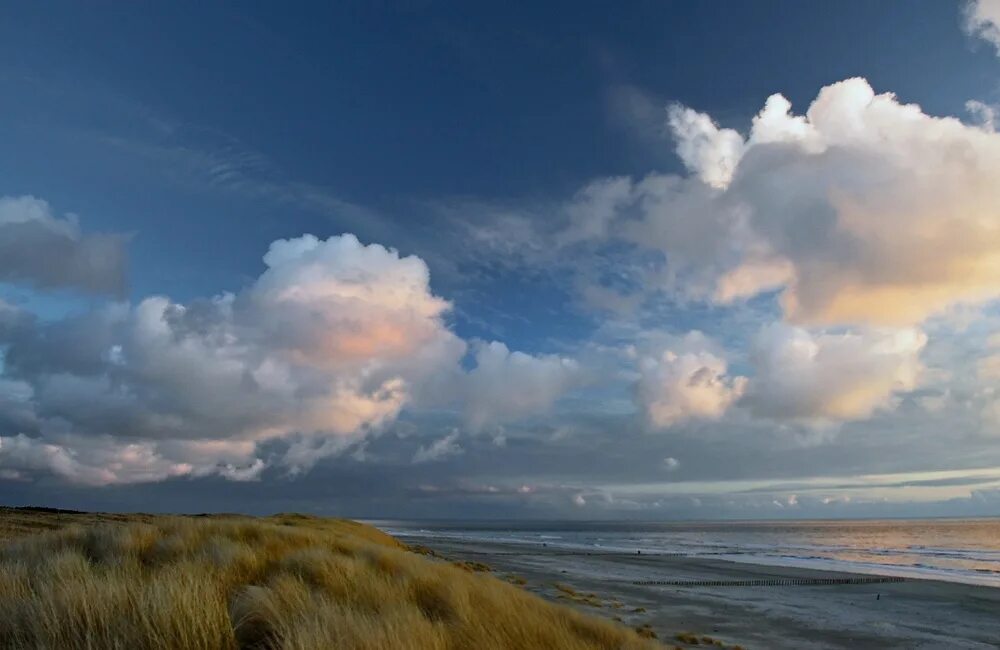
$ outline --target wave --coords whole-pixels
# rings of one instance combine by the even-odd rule
[[[832,543],[820,543],[812,539],[784,538],[780,535],[743,534],[738,529],[727,534],[708,535],[704,532],[674,531],[657,534],[646,531],[589,531],[494,529],[461,530],[456,527],[437,529],[425,527],[387,526],[386,531],[402,538],[415,537],[470,543],[501,543],[519,548],[542,547],[568,552],[667,554],[719,559],[743,563],[933,580],[1000,587],[1000,548],[983,548],[981,540],[971,540],[966,548],[933,543],[915,544],[879,545],[880,539],[852,539],[844,533]]]

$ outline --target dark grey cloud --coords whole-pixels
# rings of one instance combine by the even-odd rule
[[[83,234],[73,216],[60,218],[54,215],[46,202],[29,196],[0,198],[0,281],[26,284],[41,289],[72,289],[101,294],[123,295],[126,288],[126,252],[127,236],[116,234]]]

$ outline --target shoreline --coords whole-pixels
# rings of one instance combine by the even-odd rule
[[[923,580],[1000,589],[1000,553],[998,557],[998,570],[981,572],[972,570],[960,571],[924,564],[901,564],[842,560],[829,557],[799,557],[791,555],[776,556],[756,553],[707,552],[693,553],[683,551],[642,548],[635,553],[635,547],[596,546],[561,542],[555,535],[549,541],[544,534],[537,539],[499,538],[487,536],[455,536],[439,533],[429,534],[373,524],[402,539],[419,539],[429,544],[436,540],[445,543],[453,542],[467,546],[497,544],[503,544],[512,553],[528,553],[530,549],[545,548],[550,555],[612,555],[629,556],[636,554],[652,557],[686,557],[692,559],[716,559],[734,563],[810,571],[819,571],[866,576],[901,578],[907,580]]]
[[[615,618],[632,627],[647,625],[664,641],[687,647],[674,638],[684,631],[707,635],[754,650],[811,650],[957,648],[979,650],[1000,649],[1000,588],[921,578],[894,579],[886,582],[870,581],[874,574],[764,564],[672,554],[576,551],[538,544],[475,541],[409,534],[399,537],[407,543],[425,546],[451,560],[473,560],[490,565],[497,576],[524,583],[522,587],[543,597],[575,606],[589,613]]]

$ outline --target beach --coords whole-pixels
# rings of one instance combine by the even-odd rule
[[[868,582],[878,575],[754,564],[668,553],[581,550],[541,543],[472,540],[438,535],[407,534],[406,543],[422,545],[449,559],[486,563],[498,576],[520,583],[526,589],[549,599],[565,602],[593,614],[616,617],[634,628],[648,624],[661,639],[672,643],[679,632],[697,633],[754,650],[914,649],[929,648],[1000,649],[1000,588],[914,578],[891,582]],[[634,584],[669,581],[681,584]]]

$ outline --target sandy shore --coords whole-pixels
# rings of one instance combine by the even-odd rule
[[[635,585],[639,581],[716,581],[775,580],[807,582],[813,579],[850,579],[863,577],[856,574],[757,565],[668,555],[588,554],[538,545],[469,542],[407,536],[406,542],[422,544],[451,559],[472,560],[490,565],[498,576],[525,579],[524,588],[550,599],[560,599],[593,614],[618,617],[631,626],[651,625],[661,639],[676,643],[673,636],[682,631],[704,634],[753,650],[914,649],[1000,649],[1000,589],[923,580],[870,584],[802,584],[778,586],[753,586]],[[596,594],[589,605],[555,588],[557,582],[582,595]]]

